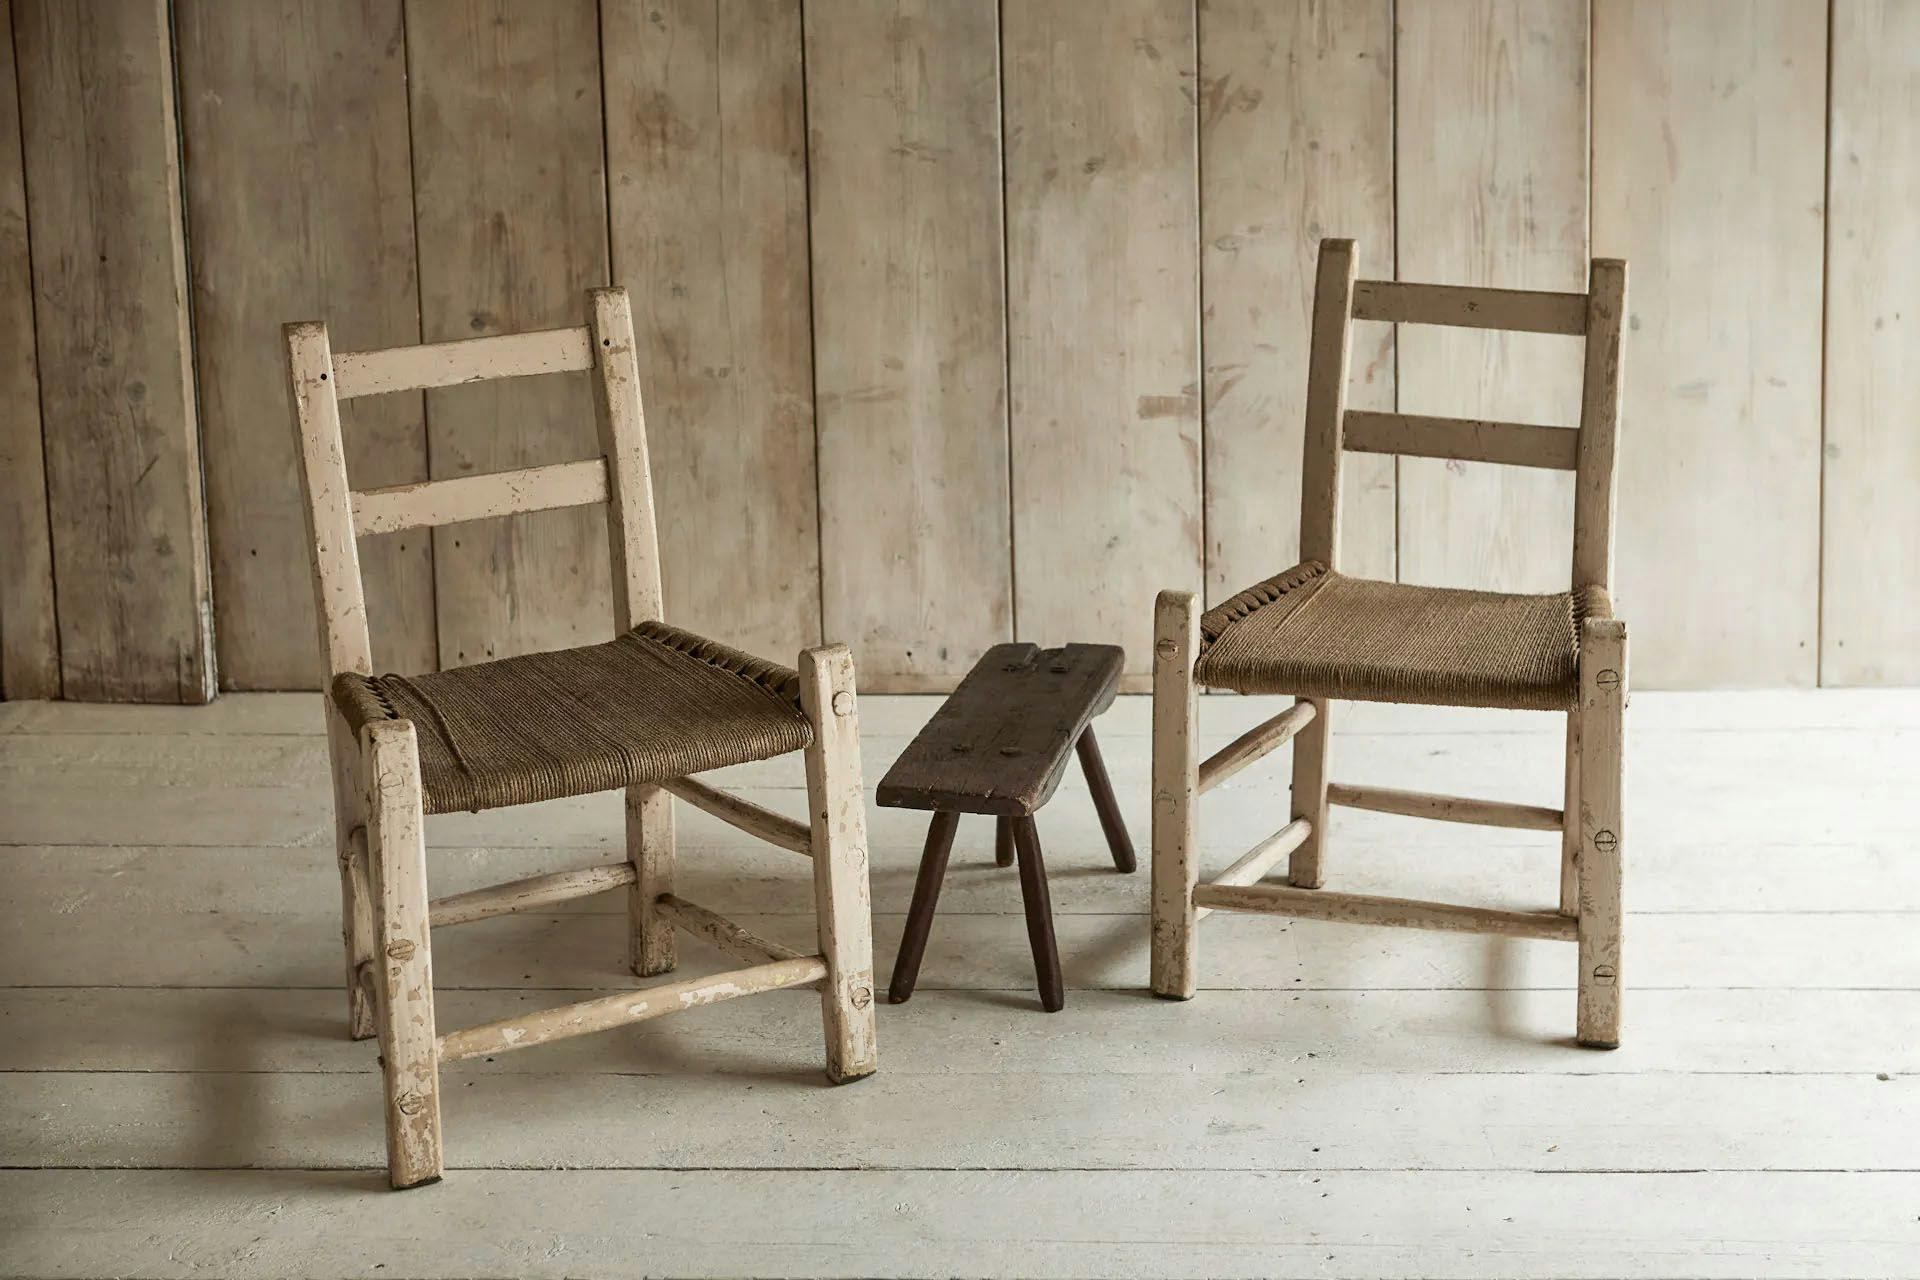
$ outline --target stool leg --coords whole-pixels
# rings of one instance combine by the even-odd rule
[[[1019,871],[1029,937],[1036,968],[1042,1005],[1050,1013],[1064,1008],[1064,990],[1052,917],[1049,890],[1036,826],[1032,816],[1012,820],[1013,834],[1019,857]]]
[[[997,867],[1009,867],[1014,864],[1015,856],[1011,819],[1003,818],[996,818],[996,838],[995,861]]]
[[[1136,856],[1091,726],[1087,726],[1076,743],[1076,751],[1113,859],[1118,870],[1124,873],[1132,873],[1137,867]]]
[[[936,811],[931,820],[906,922],[889,988],[890,1002],[905,1003],[913,992],[924,954],[939,894],[946,871],[958,821],[958,813]]]

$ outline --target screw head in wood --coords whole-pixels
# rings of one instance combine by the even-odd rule
[[[1618,846],[1618,838],[1615,832],[1608,829],[1602,829],[1594,833],[1593,842],[1596,849],[1604,853],[1612,853]]]
[[[871,987],[864,985],[854,987],[850,994],[850,1001],[856,1009],[865,1009],[872,1003],[873,995]]]
[[[1603,964],[1594,966],[1591,975],[1595,982],[1609,985],[1615,982],[1617,976],[1615,968],[1610,965]]]
[[[854,698],[852,693],[844,689],[835,693],[832,700],[832,709],[835,715],[844,717],[852,714],[854,706]]]
[[[427,1107],[429,1100],[425,1094],[415,1091],[410,1091],[401,1095],[396,1101],[397,1108],[404,1114],[408,1116],[417,1115]]]
[[[1162,639],[1156,642],[1155,649],[1156,654],[1161,658],[1170,659],[1176,654],[1177,644],[1171,639]]]
[[[1596,685],[1603,690],[1611,691],[1618,688],[1621,684],[1621,678],[1619,672],[1613,669],[1602,669],[1595,677]]]
[[[394,960],[404,962],[412,956],[416,948],[415,943],[410,940],[402,939],[388,944],[385,950],[388,957]]]

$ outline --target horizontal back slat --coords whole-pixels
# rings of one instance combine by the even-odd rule
[[[355,534],[362,536],[424,526],[432,526],[607,501],[609,489],[605,459],[595,459],[355,492],[351,500]]]
[[[589,369],[593,363],[590,333],[584,326],[369,351],[337,353],[332,357],[337,396],[344,398],[448,386],[464,383]]]
[[[1348,450],[1566,470],[1577,469],[1578,429],[1494,421],[1384,413],[1354,410],[1345,415],[1343,446]]]
[[[1587,300],[1585,294],[1530,291],[1362,280],[1354,285],[1352,314],[1355,319],[1582,336],[1585,331]]]

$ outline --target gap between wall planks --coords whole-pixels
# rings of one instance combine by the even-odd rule
[[[14,0],[13,25],[33,264],[34,316],[63,691],[74,699],[205,702],[216,692],[207,549],[186,295],[185,253],[168,15],[165,0],[86,5],[60,0]]]
[[[8,409],[0,421],[0,698],[59,698],[60,674],[35,336],[29,238],[10,0],[0,0],[0,400]]]
[[[1127,0],[1097,5],[1056,5],[1043,0],[1005,0],[1002,11],[1015,610],[1021,639],[1042,643],[1082,640],[1121,643],[1130,675],[1150,669],[1152,601],[1163,588],[1197,589],[1202,579],[1196,102],[1194,7],[1174,0]]]
[[[1631,274],[1619,488],[1617,603],[1634,629],[1634,662],[1640,688],[1812,684],[1817,676],[1821,326],[1826,6],[1781,0],[1722,7],[1628,0],[1600,5],[1594,13],[1594,243],[1597,254],[1628,258]]]
[[[609,282],[598,19],[594,0],[525,4],[496,0],[449,6],[409,0],[406,11],[422,340],[432,342],[583,323],[583,292]],[[432,530],[440,664],[449,667],[534,651],[601,642],[613,634],[605,514],[599,507],[567,509]],[[426,398],[431,477],[439,479],[584,459],[599,451],[587,373],[571,373],[428,391]]]
[[[1849,0],[1832,8],[1826,301],[1821,684],[1833,685],[1920,684],[1920,522],[1913,478],[1920,475],[1920,359],[1920,126],[1920,4],[1913,0]]]
[[[666,617],[672,622],[785,664],[820,638],[820,533],[818,525],[801,17],[798,0],[654,0],[647,4],[607,4],[601,11],[614,277],[633,291],[641,374],[660,523]]]
[[[1297,562],[1308,325],[1318,238],[1325,235],[1357,239],[1361,276],[1392,279],[1394,267],[1393,146],[1393,4],[1390,0],[1324,5],[1274,5],[1265,0],[1214,0],[1200,9],[1200,227],[1205,369],[1206,596],[1212,604]],[[1392,458],[1355,457],[1343,460],[1343,571],[1391,580],[1395,574],[1395,467]],[[1356,324],[1348,404],[1357,409],[1394,408],[1394,331],[1390,324]]]
[[[897,0],[879,21],[869,0],[807,0],[805,41],[824,626],[827,635],[853,645],[866,688],[950,690],[984,649],[1012,638],[1012,549],[1010,544],[1004,239],[997,0]]]
[[[1588,265],[1587,0],[1398,0],[1397,212],[1400,280],[1584,293]],[[1570,579],[1573,476],[1488,464],[1407,457],[1399,466],[1399,571],[1403,582],[1514,591],[1564,591]],[[1574,426],[1578,423],[1583,345],[1577,338],[1403,325],[1400,336],[1398,408],[1403,412]],[[1628,378],[1635,377],[1629,339]]]
[[[234,689],[317,688],[322,675],[307,563],[309,550],[287,407],[279,326],[290,320],[325,320],[337,351],[412,345],[420,341],[408,120],[406,42],[401,0],[279,0],[275,3],[176,0],[176,52],[187,153],[186,188],[216,624],[223,687]],[[437,668],[430,536],[425,530],[360,542],[377,669],[419,673]],[[423,397],[411,392],[347,403],[342,411],[350,484],[361,490],[428,478]]]

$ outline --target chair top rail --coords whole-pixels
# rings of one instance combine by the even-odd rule
[[[1350,410],[1345,415],[1342,444],[1349,451],[1415,456],[1572,471],[1577,469],[1579,429],[1495,421]]]
[[[593,459],[360,491],[351,494],[354,533],[360,536],[603,502],[608,499],[609,487],[605,459]]]
[[[590,369],[594,363],[590,331],[583,326],[367,351],[334,353],[332,360],[336,393],[341,399],[502,379]]]
[[[1583,294],[1360,280],[1355,282],[1351,314],[1354,319],[1581,336],[1586,332],[1587,295]]]

